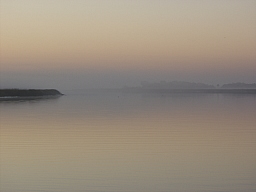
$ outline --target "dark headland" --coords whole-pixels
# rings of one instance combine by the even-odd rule
[[[57,97],[63,95],[62,93],[55,89],[0,89],[0,99],[3,98],[31,98],[48,97]]]

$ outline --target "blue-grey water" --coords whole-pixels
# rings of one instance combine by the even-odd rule
[[[110,92],[75,91],[67,92],[65,96],[55,99],[0,102],[0,192],[126,192],[256,192],[256,95],[210,94],[175,94],[171,95]]]

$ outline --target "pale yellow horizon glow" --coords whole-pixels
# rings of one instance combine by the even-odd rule
[[[219,68],[223,66],[244,67],[256,69],[256,1],[233,1],[229,0],[221,1],[198,1],[194,0],[188,1],[154,1],[150,0],[130,1],[105,0],[73,1],[59,1],[5,0],[1,0],[1,26],[0,30],[1,44],[1,70],[53,68],[128,68],[147,68],[152,69],[161,67],[165,69],[208,68]]]

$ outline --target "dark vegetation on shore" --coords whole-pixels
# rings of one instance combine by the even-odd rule
[[[62,93],[55,89],[0,89],[0,97],[35,97],[52,96],[59,96],[63,95]]]

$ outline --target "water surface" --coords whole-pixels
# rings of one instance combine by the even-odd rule
[[[57,99],[5,102],[0,102],[0,192],[71,192],[113,192],[170,192],[216,192],[256,192],[256,99],[256,95],[188,94],[132,94],[116,92],[104,92],[79,91],[75,92],[67,92],[65,96]]]

